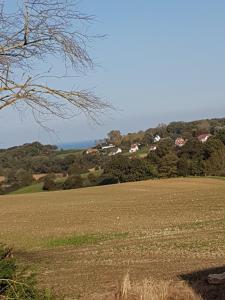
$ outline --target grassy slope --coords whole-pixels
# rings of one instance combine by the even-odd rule
[[[215,179],[194,178],[180,179],[157,180],[83,189],[68,191],[21,195],[9,195],[0,197],[0,239],[21,249],[17,254],[21,261],[33,265],[39,274],[39,278],[42,285],[52,287],[59,293],[72,296],[84,293],[110,289],[116,284],[118,277],[122,276],[129,269],[133,279],[141,279],[151,276],[158,278],[172,277],[199,269],[214,266],[224,265],[225,255],[225,204],[224,200],[225,188],[224,181]]]
[[[75,149],[72,149],[68,150],[60,150],[56,152],[56,156],[59,158],[65,158],[66,156],[73,155],[82,155],[82,153],[86,150]]]
[[[36,184],[32,184],[32,185],[20,188],[17,190],[10,193],[12,195],[21,194],[36,193],[43,192],[42,187],[43,187],[43,183],[34,183]],[[93,171],[88,173],[82,174],[81,175],[83,179],[87,179],[88,175],[91,173],[97,177],[101,176],[103,172],[103,170],[96,170],[98,171]],[[61,177],[63,178],[57,178],[55,181],[59,183],[63,183],[67,178],[65,177]]]
[[[12,195],[21,194],[36,193],[43,192],[42,186],[43,188],[43,183],[36,183],[29,186],[23,187],[17,190],[10,193]],[[83,179],[87,179],[89,174],[92,174],[96,176],[97,177],[101,176],[103,174],[103,170],[99,170],[95,171],[92,171],[87,173],[81,174],[81,176]],[[200,177],[194,176],[189,176],[189,178],[208,178],[221,180],[225,180],[225,177],[215,176],[210,176],[204,177],[198,176]],[[61,177],[63,178],[57,178],[55,181],[59,183],[63,183],[66,179],[66,177]],[[140,156],[143,155],[145,154],[140,154]]]
[[[43,192],[42,187],[43,187],[43,183],[36,183],[34,184],[33,184],[29,186],[21,188],[15,191],[10,193],[12,195],[21,194],[34,193]]]

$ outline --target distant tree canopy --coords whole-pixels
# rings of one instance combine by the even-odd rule
[[[110,177],[115,178],[116,178],[121,182],[136,181],[148,179],[156,177],[156,173],[155,169],[147,160],[139,159],[129,159],[129,158],[118,155],[119,156],[111,158],[105,165],[104,168],[104,174]]]
[[[216,134],[216,138],[220,140],[221,140],[221,143],[222,141],[225,146],[225,128],[223,129],[221,129],[217,130]]]
[[[111,143],[117,146],[121,144],[122,138],[121,132],[118,130],[114,130],[110,131],[107,135],[109,143]]]
[[[25,169],[20,169],[18,170],[11,170],[8,175],[7,180],[9,184],[12,184],[17,187],[22,187],[30,185],[33,181],[32,173],[24,170]]]
[[[34,173],[61,173],[65,172],[71,174],[76,174],[78,175],[83,172],[87,172],[88,169],[103,165],[106,158],[102,156],[98,155],[76,155],[72,154],[62,155],[63,151],[57,150],[57,146],[47,145],[43,145],[35,141],[34,143],[22,145],[23,146],[14,147],[4,150],[5,149],[0,150],[0,168],[1,176],[3,175],[8,176],[8,174],[11,170],[15,171],[21,169]]]
[[[155,166],[158,172],[158,177],[167,177],[186,176],[193,175],[191,176],[213,175],[224,176],[225,172],[225,146],[219,137],[215,136],[210,138],[204,143],[199,142],[197,138],[191,138],[187,141],[185,145],[179,148],[176,148],[173,142],[168,138],[161,140],[158,144],[158,149],[154,152],[150,152],[148,156],[148,161]]]

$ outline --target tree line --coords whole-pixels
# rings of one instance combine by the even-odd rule
[[[43,184],[43,190],[52,190],[76,188],[89,186],[150,179],[155,178],[167,178],[181,176],[225,176],[225,119],[208,120],[196,121],[187,123],[183,122],[174,122],[167,125],[161,125],[152,130],[148,129],[138,142],[145,146],[154,143],[150,138],[157,134],[161,136],[161,140],[154,144],[156,147],[155,151],[148,151],[146,157],[142,158],[135,154],[129,155],[122,154],[111,157],[98,152],[89,155],[84,151],[71,151],[59,150],[56,146],[50,145],[43,145],[37,142],[7,149],[0,150],[0,176],[5,176],[6,180],[1,183],[1,192],[6,193],[13,191],[21,187],[31,185],[34,181],[33,174],[46,174],[45,178],[40,179]],[[112,131],[108,136],[112,143],[121,147],[126,147],[123,141],[127,139],[131,134],[123,136],[117,132]],[[213,134],[204,144],[198,140],[198,134],[207,133]],[[186,138],[186,143],[181,147],[175,146],[174,139],[179,136]],[[60,173],[65,178],[61,180],[57,180],[56,174]],[[137,135],[134,141],[137,142]],[[147,142],[146,134],[149,138]],[[94,173],[89,171],[94,169]],[[133,138],[129,142],[133,142]]]

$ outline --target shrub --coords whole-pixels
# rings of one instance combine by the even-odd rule
[[[4,245],[0,244],[0,299],[27,300],[48,300],[53,299],[51,295],[48,295],[44,292],[39,291],[35,286],[36,282],[33,274],[29,274],[26,270],[20,270],[17,265],[15,260],[12,256],[12,250]]]
[[[71,165],[68,170],[68,174],[71,175],[80,175],[82,173],[82,169],[80,165],[76,163],[75,163]]]
[[[113,178],[117,178],[119,182],[124,182],[135,181],[144,180],[156,177],[157,175],[154,167],[147,160],[134,158],[135,159],[130,159],[126,157],[117,155],[119,156],[111,158],[105,166],[105,170],[104,172],[107,178],[108,177]]]
[[[73,175],[72,175],[68,177],[65,181],[63,185],[63,189],[72,189],[79,188],[83,187],[83,180],[81,176]]]
[[[10,186],[5,190],[9,191],[13,191],[21,187],[24,187],[29,185],[33,182],[33,178],[32,173],[23,169],[18,169],[20,170],[12,170],[8,173],[7,182]]]
[[[55,174],[48,174],[48,175],[44,177],[43,184],[43,190],[50,191],[55,190],[57,186],[57,184],[55,182]]]
[[[23,170],[24,169],[21,169],[16,172],[16,176],[18,184],[20,187],[27,186],[31,184],[32,184],[33,180],[33,177],[31,172]]]
[[[143,281],[141,284],[134,284],[130,282],[129,275],[127,275],[124,279],[119,291],[116,295],[114,299],[125,300],[142,300],[140,299],[149,300],[170,300],[175,299],[184,300],[203,300],[201,296],[195,293],[188,284],[182,281],[178,280],[174,281],[170,280],[164,281],[166,280],[161,280],[157,281],[152,279]]]
[[[13,276],[16,270],[16,267],[14,259],[12,257],[10,248],[7,248],[0,244],[0,295],[8,288],[7,280],[12,280],[13,278]],[[1,280],[4,279],[4,281]]]
[[[177,165],[177,172],[178,176],[182,176],[185,177],[189,175],[189,162],[186,158],[182,157],[178,160]]]
[[[108,185],[115,184],[119,183],[119,182],[118,178],[114,177],[101,177],[99,183],[99,185]]]
[[[96,185],[97,183],[97,177],[92,173],[91,172],[88,176],[88,180],[91,186],[92,185]]]
[[[173,177],[177,176],[177,166],[178,158],[176,154],[174,153],[169,153],[162,157],[161,159],[158,168],[159,173],[160,177]]]

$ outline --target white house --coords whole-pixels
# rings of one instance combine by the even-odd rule
[[[178,147],[182,147],[186,144],[187,140],[182,139],[184,138],[178,137],[175,141],[175,145]]]
[[[116,147],[112,144],[102,144],[101,147],[102,150],[110,149]]]
[[[210,134],[202,134],[197,137],[199,141],[203,143],[207,141],[209,137],[213,136]]]
[[[158,135],[157,134],[154,138],[154,143],[159,142],[161,139],[162,138]]]
[[[151,152],[152,151],[156,151],[157,147],[158,146],[150,146],[149,151]]]
[[[116,149],[110,152],[109,155],[110,156],[112,156],[122,153],[122,149],[120,148],[116,148]]]
[[[132,144],[130,149],[129,152],[130,153],[134,153],[138,151],[139,149],[138,145],[136,144]]]

